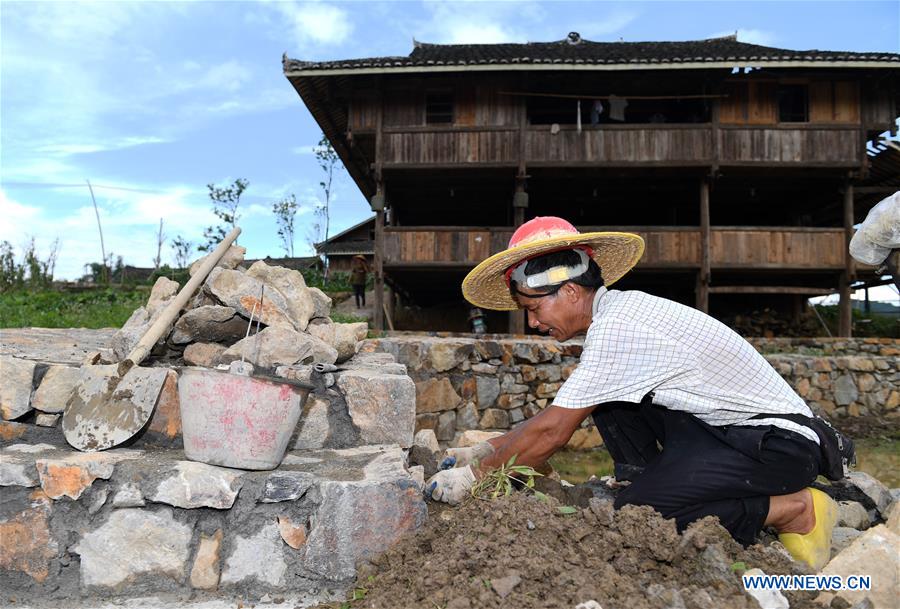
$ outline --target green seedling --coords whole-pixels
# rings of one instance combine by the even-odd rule
[[[738,561],[731,564],[730,568],[732,572],[740,571],[744,572],[748,570],[746,563],[742,561]]]
[[[527,466],[515,465],[517,455],[513,455],[507,463],[493,470],[486,475],[472,487],[471,493],[473,497],[485,500],[491,500],[501,496],[509,496],[514,490],[514,480],[524,482],[525,488],[537,493],[534,489],[534,477],[543,476],[531,467]]]
[[[567,506],[560,506],[557,508],[558,512],[564,515],[570,515],[574,514],[578,511],[576,507],[565,505]]]

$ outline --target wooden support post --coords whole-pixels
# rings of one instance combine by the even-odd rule
[[[374,311],[373,326],[375,331],[380,331],[384,329],[384,285],[383,262],[384,224],[384,210],[376,211],[375,225],[374,256],[375,275],[374,288]]]
[[[839,309],[839,336],[849,338],[852,334],[852,308],[850,284],[853,280],[855,271],[854,261],[849,253],[849,243],[853,234],[854,214],[853,185],[847,181],[843,193],[843,215],[845,235],[844,250],[845,270],[841,273],[839,291],[840,296]]]
[[[519,170],[516,180],[516,186],[513,201],[513,208],[514,226],[517,228],[523,224],[525,211],[528,205],[528,195],[525,191],[525,182],[526,176],[525,169],[524,158],[520,156]],[[511,334],[525,334],[525,312],[521,310],[517,310],[509,312],[509,325],[508,332]]]
[[[700,267],[697,279],[696,296],[696,308],[705,313],[709,312],[710,259],[710,220],[709,197],[709,181],[704,178],[700,183]]]
[[[374,173],[376,182],[376,193],[373,197],[371,204],[372,210],[376,212],[374,243],[374,306],[373,325],[376,332],[384,330],[384,284],[383,261],[385,211],[385,201],[383,177],[383,160],[384,156],[383,145],[384,140],[383,136],[384,94],[379,85],[378,96],[378,111],[376,117],[376,132]]]

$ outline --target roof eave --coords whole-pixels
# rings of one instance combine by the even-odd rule
[[[605,71],[713,69],[729,69],[749,67],[756,68],[877,69],[900,69],[900,61],[831,61],[827,60],[767,61],[748,59],[729,61],[696,61],[692,62],[660,61],[609,63],[508,63],[433,65],[353,67],[318,69],[285,69],[284,73],[287,78],[370,75],[394,73],[476,72],[521,71]]]

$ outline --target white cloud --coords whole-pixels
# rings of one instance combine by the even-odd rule
[[[66,156],[76,154],[92,153],[115,150],[119,150],[149,144],[166,143],[172,140],[154,136],[132,136],[91,143],[68,144],[64,143],[52,143],[43,145],[36,148],[36,152],[49,154]]]
[[[771,31],[756,29],[751,29],[737,28],[737,40],[740,42],[765,46],[775,46],[777,39],[777,35]],[[730,31],[721,31],[711,35],[709,38],[716,38],[734,35],[736,31],[732,30]]]
[[[296,44],[302,49],[311,43],[329,45],[339,45],[352,35],[354,26],[347,11],[334,5],[316,2],[283,2],[277,1],[268,5],[277,11],[288,27],[296,40]]]

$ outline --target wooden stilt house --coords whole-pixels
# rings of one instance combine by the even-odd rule
[[[869,178],[867,146],[887,130],[895,134],[900,94],[900,54],[785,50],[737,42],[735,37],[683,42],[598,43],[584,40],[575,32],[557,43],[442,45],[417,43],[409,56],[310,62],[284,58],[283,71],[331,142],[375,213],[374,256],[377,288],[385,282],[421,307],[443,306],[459,315],[441,315],[445,329],[461,329],[451,320],[466,318],[467,309],[459,291],[460,280],[474,264],[505,247],[515,227],[535,215],[560,215],[584,230],[628,230],[642,234],[648,247],[641,263],[616,287],[641,289],[693,305],[715,315],[762,306],[799,310],[811,295],[841,292],[841,334],[851,333],[850,294],[852,282],[872,277],[872,270],[855,266],[845,247],[853,229],[879,197],[868,192],[861,198],[853,187]],[[522,332],[523,316],[489,317],[489,330]],[[378,328],[388,307],[376,302]]]

